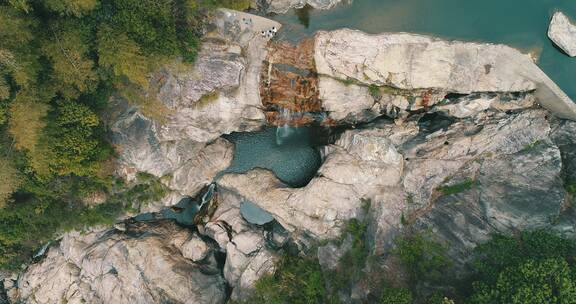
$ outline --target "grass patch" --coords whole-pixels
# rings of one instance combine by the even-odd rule
[[[566,191],[571,194],[576,194],[576,183],[572,184],[570,184],[566,186]]]
[[[453,185],[449,186],[442,186],[437,188],[437,190],[446,195],[452,195],[460,193],[469,190],[474,186],[475,182],[475,181],[471,179],[467,179],[466,181]]]
[[[376,85],[373,84],[368,87],[369,92],[372,97],[377,98],[381,96],[381,94],[380,87]]]
[[[522,150],[523,151],[529,151],[534,149],[539,146],[542,142],[541,140],[537,140],[532,143],[524,146]]]
[[[244,11],[249,9],[251,4],[251,0],[220,0],[218,1],[220,5],[226,8],[240,11]]]

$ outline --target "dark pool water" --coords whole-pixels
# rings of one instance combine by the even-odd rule
[[[319,30],[330,30],[346,27],[358,29],[370,33],[393,32],[401,31],[428,34],[445,38],[472,41],[477,41],[507,44],[525,51],[537,51],[540,55],[539,65],[572,99],[576,101],[576,58],[570,58],[556,49],[547,37],[547,29],[552,15],[557,9],[562,11],[576,21],[576,0],[354,0],[351,5],[342,5],[333,10],[325,11],[310,10],[308,21],[303,11],[293,11],[285,15],[271,17],[285,25],[278,38],[296,41]],[[308,27],[303,26],[307,23]]]
[[[261,131],[245,133],[234,133],[226,137],[235,144],[235,152],[232,165],[224,172],[242,173],[254,168],[264,168],[273,171],[278,178],[290,186],[295,187],[300,187],[306,185],[315,174],[321,163],[321,158],[319,153],[312,143],[309,128],[282,128],[268,127]]]

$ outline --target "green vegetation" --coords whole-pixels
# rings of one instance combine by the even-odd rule
[[[244,10],[251,1],[210,0],[0,0],[0,234],[0,268],[13,267],[30,257],[30,253],[61,231],[98,224],[109,224],[134,201],[145,202],[156,200],[165,195],[165,188],[156,180],[138,181],[133,185],[125,185],[114,180],[114,152],[108,141],[108,132],[102,118],[111,95],[118,95],[139,106],[143,112],[160,121],[169,111],[156,100],[149,82],[151,73],[161,65],[182,57],[187,64],[195,59],[200,43],[199,37],[205,18],[213,8],[223,5]],[[90,208],[90,204],[106,199],[106,203]]]
[[[440,244],[432,240],[432,236],[425,234],[410,234],[401,237],[396,240],[396,247],[393,252],[400,260],[408,272],[410,282],[414,285],[419,281],[435,282],[441,279],[443,272],[450,264],[445,254],[446,249]]]
[[[567,192],[572,194],[576,194],[576,183],[574,184],[570,184],[566,186],[566,188]]]
[[[471,179],[468,179],[463,182],[456,184],[448,186],[442,186],[438,188],[437,189],[437,190],[446,195],[452,195],[460,193],[469,190],[474,186],[475,182],[475,181]]]
[[[522,151],[529,151],[534,149],[539,146],[539,145],[543,143],[541,140],[536,140],[536,141],[523,147]]]
[[[401,288],[388,288],[384,290],[382,298],[380,304],[412,304],[414,300],[412,294],[409,290]]]
[[[576,254],[576,242],[558,236],[552,232],[544,231],[523,232],[517,237],[497,235],[493,237],[491,241],[477,248],[474,264],[475,276],[473,286],[473,292],[469,303],[576,303],[576,269],[574,265],[574,258]]]
[[[4,208],[13,193],[21,186],[22,180],[20,176],[20,172],[16,169],[10,161],[0,156],[0,208]]]
[[[205,94],[195,103],[196,107],[202,108],[218,100],[219,96],[219,92],[215,91],[213,92],[207,93]]]
[[[310,303],[338,303],[334,297],[330,295],[325,286],[325,278],[322,273],[319,263],[313,254],[308,257],[302,257],[286,255],[279,264],[275,274],[263,277],[257,282],[255,291],[253,295],[243,303],[248,304],[265,304]]]
[[[368,87],[370,95],[374,97],[375,98],[379,98],[381,95],[380,87],[376,85],[373,84]]]

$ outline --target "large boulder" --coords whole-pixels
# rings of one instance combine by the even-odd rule
[[[470,117],[487,109],[505,111],[528,107],[537,102],[559,117],[576,120],[576,105],[534,62],[532,57],[508,46],[496,44],[448,41],[433,37],[406,33],[388,33],[373,35],[356,30],[343,29],[327,32],[318,32],[313,39],[307,39],[293,46],[285,42],[272,43],[262,71],[261,97],[269,123],[276,125],[304,125],[319,122],[325,125],[363,123],[384,115],[398,119],[405,119],[411,112],[427,110],[436,105],[447,106],[440,110],[449,111],[451,116],[459,118]]]
[[[133,179],[138,172],[144,172],[159,177],[171,175],[169,187],[185,195],[194,195],[203,187],[210,183],[216,174],[229,166],[233,156],[233,144],[224,139],[219,138],[209,143],[190,140],[166,141],[161,141],[157,131],[157,125],[150,119],[141,114],[135,107],[128,106],[125,102],[119,101],[116,106],[118,115],[115,122],[111,125],[112,135],[112,141],[116,148],[120,152],[119,175],[124,176],[129,180]]]
[[[253,290],[258,279],[265,275],[269,275],[273,273],[280,258],[279,254],[273,249],[267,241],[270,232],[266,232],[262,226],[252,225],[245,221],[240,214],[240,207],[243,199],[234,193],[223,189],[218,189],[218,206],[208,222],[199,228],[205,235],[215,239],[219,246],[219,250],[225,252],[226,260],[223,271],[224,276],[232,290],[231,299],[236,300],[242,300],[249,296]]]
[[[567,54],[572,57],[576,57],[576,25],[572,23],[568,17],[564,13],[560,12],[556,12],[553,16],[549,26],[548,33],[548,37],[561,49]]]
[[[189,230],[167,221],[150,224],[140,223],[127,223],[122,231],[113,229],[88,232],[84,234],[76,232],[67,233],[59,244],[49,249],[46,257],[39,263],[30,265],[18,279],[17,288],[17,301],[28,303],[193,303],[224,303],[226,296],[226,285],[213,254],[207,254],[201,263],[196,263],[185,255],[187,243],[199,241]]]
[[[315,40],[314,60],[319,78],[319,90],[323,105],[328,112],[333,112],[334,119],[341,119],[348,115],[374,117],[374,113],[381,113],[391,104],[403,110],[416,110],[429,107],[443,101],[452,94],[471,94],[487,92],[502,93],[510,92],[519,93],[533,92],[539,103],[558,116],[576,120],[576,106],[568,96],[538,68],[530,56],[508,46],[483,43],[478,43],[447,41],[427,36],[404,33],[390,33],[371,35],[356,30],[343,29],[334,31],[317,33]],[[348,105],[349,101],[341,96],[350,96],[360,101],[353,105]],[[351,108],[349,114],[342,109]]]

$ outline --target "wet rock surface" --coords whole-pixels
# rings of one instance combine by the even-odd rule
[[[568,16],[561,12],[556,12],[553,16],[549,28],[548,33],[548,37],[561,49],[567,54],[572,57],[576,57],[576,24],[570,20]]]

